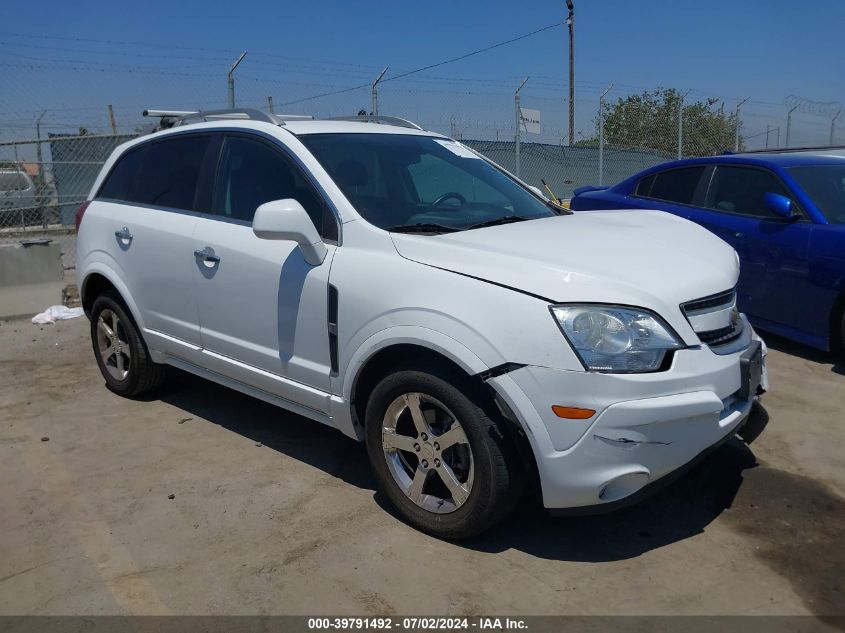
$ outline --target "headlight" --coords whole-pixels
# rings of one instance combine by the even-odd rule
[[[658,316],[646,310],[606,305],[552,305],[551,310],[561,329],[587,369],[592,371],[633,373],[655,371],[660,368],[667,351],[683,347],[683,343]]]

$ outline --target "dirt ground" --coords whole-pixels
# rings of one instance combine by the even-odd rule
[[[144,402],[121,399],[105,389],[90,348],[85,318],[42,327],[20,320],[0,323],[0,614],[754,614],[845,614],[845,366],[824,355],[769,337],[771,393],[764,396],[770,425],[750,448],[734,439],[669,488],[633,508],[598,517],[551,519],[529,499],[503,524],[481,538],[455,545],[416,532],[391,515],[374,489],[363,447],[337,432],[206,381],[173,370],[161,392]]]

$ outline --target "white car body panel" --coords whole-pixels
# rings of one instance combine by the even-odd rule
[[[538,465],[545,506],[552,508],[597,505],[623,498],[693,459],[698,453],[733,433],[747,416],[753,399],[737,400],[740,378],[739,351],[722,355],[701,344],[691,322],[716,327],[734,313],[733,306],[688,319],[680,305],[734,288],[740,271],[734,250],[692,222],[656,211],[586,212],[442,235],[412,235],[386,232],[366,222],[296,135],[320,132],[440,135],[385,125],[337,121],[289,121],[282,127],[263,122],[233,120],[190,125],[156,133],[153,137],[201,131],[240,130],[274,140],[307,171],[338,217],[340,238],[319,266],[308,266],[294,242],[258,239],[247,224],[226,222],[206,214],[152,209],[94,199],[107,173],[123,151],[152,137],[141,137],[117,148],[94,184],[78,240],[81,291],[94,273],[104,276],[124,298],[156,361],[169,363],[330,425],[357,439],[364,437],[352,405],[359,373],[378,352],[395,345],[418,345],[444,356],[471,376],[482,376],[527,435]],[[676,352],[668,370],[641,374],[588,373],[562,334],[548,307],[558,302],[605,303],[639,307],[657,313],[688,346]],[[328,342],[327,295],[330,283],[338,291],[337,372],[332,373]],[[550,410],[556,404],[593,409],[597,413],[588,420],[560,420]],[[221,261],[213,267],[193,253],[208,246]],[[122,248],[114,233],[126,226],[132,234],[131,244]],[[485,372],[502,367],[502,373],[488,376]]]

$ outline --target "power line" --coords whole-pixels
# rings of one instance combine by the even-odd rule
[[[427,70],[466,59],[475,55],[492,50],[537,34],[562,25],[558,22],[553,24],[540,28],[528,33],[470,52],[460,56],[418,68],[384,80],[385,81],[391,81],[396,80]],[[336,91],[328,92],[298,99],[280,104],[282,105],[292,105],[315,99],[349,92],[370,86],[370,83],[359,85]]]

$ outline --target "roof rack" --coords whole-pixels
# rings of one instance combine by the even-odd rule
[[[212,121],[219,120],[250,120],[266,122],[276,125],[284,125],[285,121],[306,120],[314,120],[315,117],[308,115],[293,115],[271,114],[260,110],[249,108],[232,109],[205,111],[187,111],[147,109],[143,111],[143,117],[160,117],[160,122],[156,129],[165,129],[183,125],[196,120]],[[322,120],[368,122],[422,130],[421,126],[400,117],[373,115],[357,115],[353,116],[330,117]]]
[[[357,115],[352,116],[328,117],[322,120],[345,121],[370,122],[373,123],[384,124],[420,130],[424,129],[417,124],[399,117],[376,115]]]
[[[314,118],[308,115],[282,115],[270,114],[257,109],[244,108],[240,109],[233,109],[202,111],[157,110],[149,109],[143,111],[143,117],[160,117],[159,129],[165,129],[185,124],[198,119],[206,121],[225,120],[250,120],[266,122],[276,125],[283,125],[286,120],[309,120]]]

